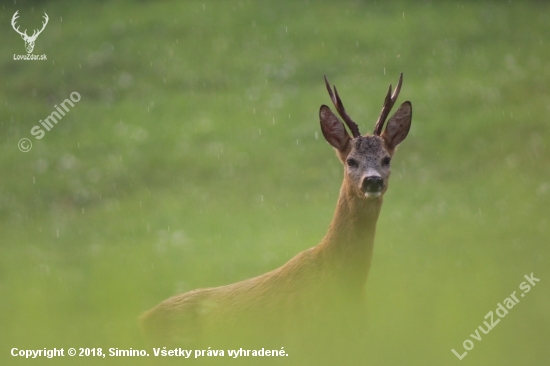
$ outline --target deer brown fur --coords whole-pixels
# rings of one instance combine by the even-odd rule
[[[157,345],[176,345],[192,347],[220,346],[229,347],[285,347],[289,353],[307,349],[311,352],[321,351],[335,339],[349,341],[353,339],[354,329],[360,332],[364,307],[364,287],[371,264],[376,226],[390,174],[390,160],[396,148],[407,136],[412,118],[412,106],[410,102],[404,102],[389,120],[383,133],[381,127],[401,88],[402,74],[395,92],[387,96],[374,134],[361,136],[357,126],[347,114],[335,88],[333,92],[326,80],[326,85],[335,107],[355,136],[350,137],[344,125],[328,106],[322,105],[319,113],[322,132],[325,138],[335,149],[340,160],[344,165],[344,177],[333,219],[326,235],[319,244],[298,254],[281,267],[257,277],[221,287],[198,289],[169,298],[144,314],[141,319],[143,328],[149,339]]]

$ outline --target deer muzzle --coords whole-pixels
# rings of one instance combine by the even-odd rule
[[[373,175],[375,176],[368,176],[363,179],[361,188],[363,193],[365,197],[369,198],[373,198],[378,197],[381,195],[384,188],[384,180],[379,176]]]

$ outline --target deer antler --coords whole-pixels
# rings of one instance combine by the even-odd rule
[[[381,135],[384,123],[387,117],[396,101],[400,91],[402,85],[403,77],[403,73],[401,73],[398,83],[392,94],[392,87],[390,83],[388,92],[385,98],[384,104],[382,110],[378,119],[375,126],[374,135]]]
[[[45,13],[46,14],[42,17],[45,19],[45,22],[42,22],[42,29],[38,30],[34,30],[32,35],[28,36],[26,32],[27,30],[26,28],[24,32],[19,31],[19,26],[16,27],[16,21],[19,16],[18,15],[18,11],[16,11],[12,18],[11,24],[13,28],[15,31],[26,39],[36,39],[40,33],[44,30],[49,20],[49,16]]]
[[[46,14],[42,17],[45,18],[45,22],[42,22],[42,29],[40,31],[36,30],[34,30],[33,35],[29,38],[37,38],[40,33],[44,30],[48,22],[49,18],[47,14],[45,13]]]
[[[22,36],[24,36],[28,37],[25,29],[25,32],[23,32],[19,31],[19,27],[18,25],[16,29],[16,20],[19,16],[18,15],[18,11],[16,11],[12,18],[11,24],[13,28],[16,32]]]
[[[324,75],[324,78],[327,89],[331,99],[336,109],[352,133],[353,137],[357,137],[361,135],[360,134],[358,126],[349,116],[346,112],[342,102],[338,94],[335,85],[334,88],[334,93],[333,93],[326,75]]]

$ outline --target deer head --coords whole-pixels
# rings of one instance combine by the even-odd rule
[[[45,22],[42,23],[42,29],[38,30],[34,30],[33,34],[29,37],[26,33],[27,29],[23,32],[19,31],[19,26],[16,27],[16,20],[19,16],[18,15],[18,10],[13,16],[11,23],[14,30],[19,34],[20,34],[25,43],[25,47],[28,54],[32,53],[37,38],[44,29],[47,24],[49,19],[47,14],[44,15]]]
[[[384,131],[382,132],[385,121],[393,106],[399,94],[402,84],[403,75],[401,74],[397,85],[392,94],[391,84],[385,99],[383,107],[372,135],[361,135],[358,126],[348,115],[338,94],[336,87],[332,90],[325,75],[325,83],[333,104],[351,132],[353,137],[350,137],[343,124],[327,105],[322,105],[320,109],[320,121],[323,134],[326,140],[335,148],[340,159],[345,167],[345,173],[344,188],[352,194],[363,199],[375,199],[381,197],[387,189],[390,172],[390,162],[396,148],[406,137],[410,128],[412,116],[412,104],[408,101],[403,103],[389,120]]]

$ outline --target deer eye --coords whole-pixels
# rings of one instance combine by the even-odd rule
[[[349,158],[348,160],[347,158],[347,165],[351,168],[356,168],[358,166],[358,162],[354,159],[353,158]]]
[[[387,167],[388,165],[389,167],[391,159],[390,157],[386,157],[382,159],[382,165]]]

